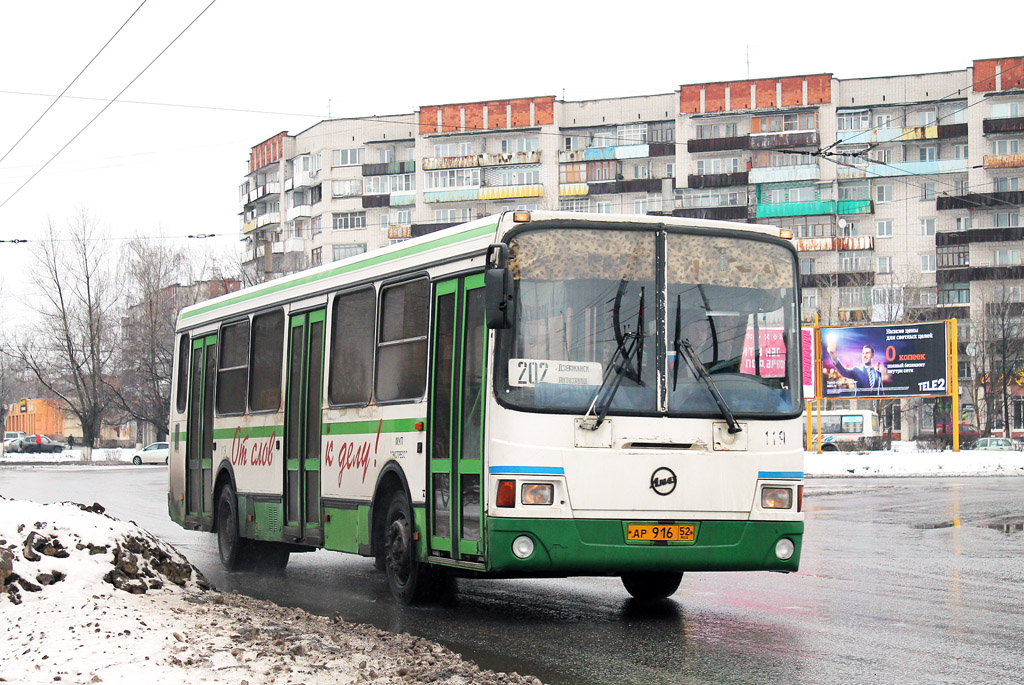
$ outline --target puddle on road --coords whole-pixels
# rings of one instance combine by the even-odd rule
[[[1024,532],[1024,522],[1012,521],[1010,522],[1005,522],[981,524],[973,524],[977,527],[988,528],[1007,534]],[[962,525],[960,521],[946,521],[946,522],[919,524],[912,527],[919,530],[931,530],[958,527]]]

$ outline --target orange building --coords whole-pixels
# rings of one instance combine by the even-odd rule
[[[30,434],[41,434],[52,438],[63,439],[65,428],[64,413],[57,400],[43,399],[24,399],[9,406],[6,420],[5,431],[20,431]]]

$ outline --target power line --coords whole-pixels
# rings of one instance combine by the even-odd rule
[[[72,86],[92,64],[128,23],[139,11],[146,4],[147,0],[142,0],[142,2],[131,14],[81,70],[64,89],[37,118],[0,159],[0,165],[20,143],[46,115],[67,92]]]
[[[66,143],[4,201],[0,205],[0,209],[4,206],[26,186],[75,140],[100,116],[130,87],[190,28],[195,24],[217,0],[211,0],[209,4],[169,43],[116,95]]]

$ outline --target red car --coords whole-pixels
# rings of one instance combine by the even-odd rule
[[[961,421],[959,429],[959,435],[961,444],[970,444],[977,440],[981,435],[979,429],[974,425]],[[935,423],[935,433],[937,437],[943,437],[951,442],[953,437],[951,421],[947,421]]]

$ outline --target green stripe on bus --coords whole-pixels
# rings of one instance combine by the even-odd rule
[[[413,432],[417,430],[416,423],[425,422],[425,419],[411,418],[413,419],[400,419],[369,421],[343,422],[324,424],[323,429],[323,435],[339,435],[358,434],[377,433],[379,429],[381,433]]]
[[[183,320],[224,307],[322,280],[437,248],[480,237],[495,232],[497,224],[488,225],[443,238],[433,240],[419,245],[407,247],[385,255],[369,256],[362,260],[283,283],[275,283],[242,294],[220,303],[211,304],[180,314]]]
[[[279,425],[275,426],[241,426],[237,428],[214,429],[213,436],[214,439],[233,439],[237,430],[239,435],[243,437],[258,438],[269,437],[273,434],[279,436],[283,435],[284,425]]]

